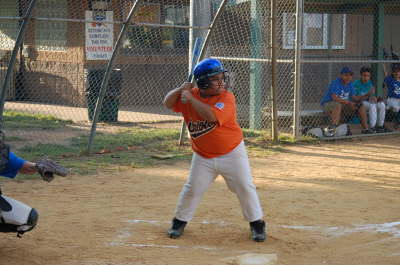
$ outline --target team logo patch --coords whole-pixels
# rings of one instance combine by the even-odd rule
[[[219,102],[215,104],[215,107],[221,110],[224,108],[224,103],[220,102]]]
[[[188,129],[190,134],[193,139],[195,139],[204,135],[212,131],[216,128],[217,123],[216,122],[202,121],[194,121],[196,122],[190,121],[188,124]]]

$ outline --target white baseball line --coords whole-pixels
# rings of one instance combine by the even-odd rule
[[[148,244],[137,244],[120,242],[112,241],[114,242],[110,243],[110,246],[124,246],[140,248],[149,248],[147,247],[160,248],[179,249],[181,248],[186,249],[198,249],[212,251],[220,251],[225,249],[203,246],[199,246],[187,247],[175,245],[168,245]]]
[[[340,236],[351,233],[363,232],[382,233],[389,233],[396,237],[400,237],[400,221],[398,222],[392,222],[380,224],[363,224],[365,225],[354,224],[351,228],[341,227],[310,226],[292,225],[268,225],[271,227],[277,227],[289,229],[303,230],[314,231],[319,231],[325,234],[336,236]],[[147,220],[141,220],[136,219],[132,220],[128,220],[128,223],[142,223],[153,224],[159,226],[162,224],[167,224],[171,223],[167,221]],[[228,222],[222,221],[214,221],[204,220],[201,222],[197,222],[197,224],[211,224],[219,226],[228,226],[233,224]]]
[[[268,226],[290,229],[321,232],[326,235],[337,237],[352,233],[362,232],[379,233],[387,233],[392,234],[393,237],[400,238],[400,221],[398,222],[392,222],[380,224],[374,224],[354,225],[350,228],[346,227],[311,226],[291,225],[270,225]],[[126,246],[140,248],[162,248],[177,249],[181,248],[186,249],[197,249],[211,251],[226,251],[226,249],[204,246],[195,246],[189,247],[174,245],[143,244],[135,244],[122,242],[123,240],[132,236],[132,232],[127,227],[119,232],[115,240],[108,244],[111,246]],[[169,224],[170,222],[166,221],[133,219],[126,222],[133,224],[144,223],[159,226],[162,224]],[[197,224],[211,224],[219,226],[227,226],[234,224],[223,221],[213,221],[205,220],[201,222],[197,222]],[[240,253],[245,253],[245,251],[234,251]]]
[[[150,220],[146,220],[135,219],[131,220],[126,221],[131,224],[142,223],[153,224],[159,226],[162,224],[169,224],[172,222],[170,221],[164,221]],[[213,224],[219,226],[228,226],[233,224],[231,223],[230,223],[220,220],[222,221],[214,221],[204,220],[201,222],[192,222],[190,223],[201,224]]]
[[[340,227],[333,227],[311,226],[296,226],[280,225],[276,227],[291,229],[305,230],[314,231],[319,231],[329,235],[336,236],[342,236],[346,234],[361,232],[380,233],[389,233],[396,238],[400,238],[400,222],[389,222],[391,223],[376,224],[352,225],[352,228]]]

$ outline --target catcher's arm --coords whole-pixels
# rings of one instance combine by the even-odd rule
[[[19,171],[19,173],[26,174],[34,174],[38,172],[36,167],[36,163],[33,163],[29,161],[25,161],[25,162],[22,167]]]
[[[34,163],[26,160],[22,167],[19,171],[19,173],[26,174],[33,174],[37,173],[40,174],[43,180],[49,182],[53,180],[54,178],[54,174],[61,176],[65,176],[68,174],[68,170],[62,166],[56,163],[55,161],[45,158],[46,159],[41,159]]]

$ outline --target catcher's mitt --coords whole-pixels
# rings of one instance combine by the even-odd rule
[[[68,170],[54,161],[50,159],[45,158],[36,162],[36,167],[43,180],[49,182],[53,180],[54,178],[54,174],[65,177],[68,173]]]

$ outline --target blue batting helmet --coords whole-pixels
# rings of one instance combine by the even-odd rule
[[[213,76],[218,74],[227,72],[227,71],[219,60],[210,58],[207,58],[198,63],[195,67],[193,72],[194,78],[197,84],[200,89],[207,89],[209,85],[209,77]]]

